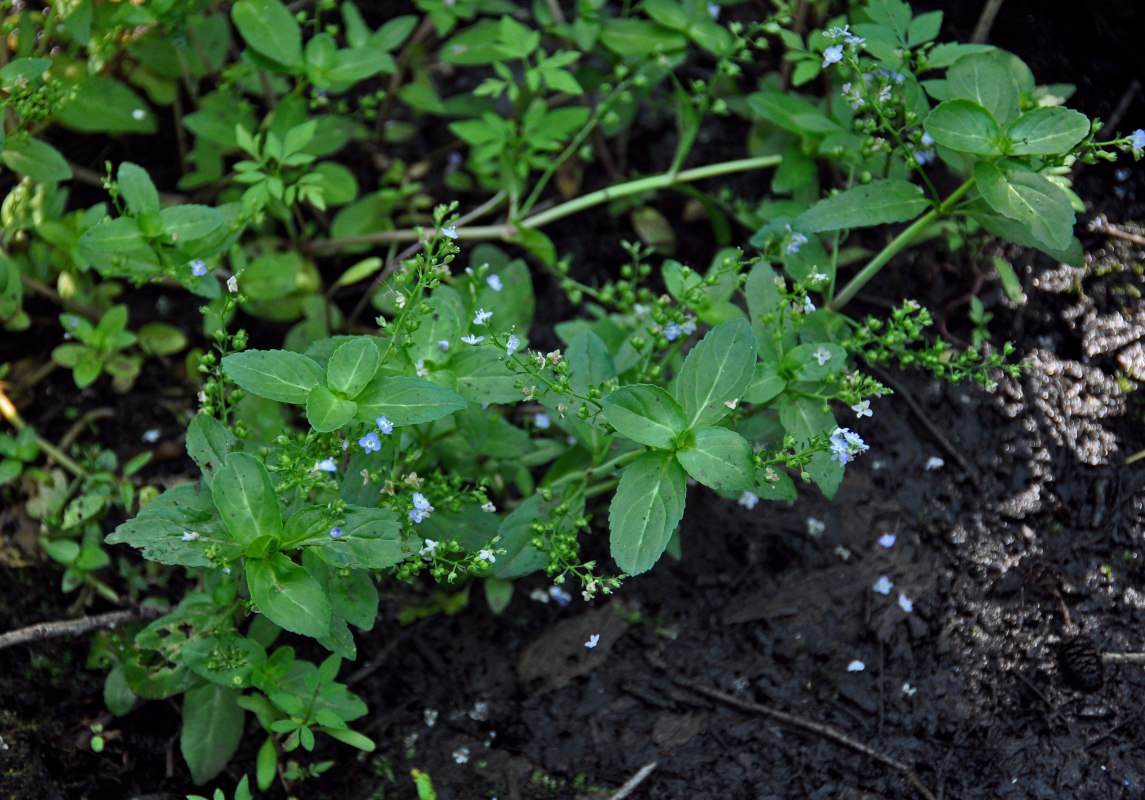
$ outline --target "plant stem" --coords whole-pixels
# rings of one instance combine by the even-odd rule
[[[945,201],[913,222],[880,251],[843,289],[828,305],[832,310],[839,311],[880,271],[883,266],[908,245],[924,230],[942,216],[946,214],[953,205],[975,185],[972,177],[958,187]]]
[[[635,180],[596,191],[526,218],[517,223],[485,226],[457,227],[458,239],[473,240],[499,239],[508,240],[517,234],[519,228],[540,228],[554,221],[617,198],[727,174],[777,166],[782,158],[779,154],[719,163],[675,173],[665,173]],[[309,246],[311,252],[324,252],[346,246],[392,242],[410,242],[419,240],[418,233],[411,228],[316,241]]]

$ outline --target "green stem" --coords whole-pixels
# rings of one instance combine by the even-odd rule
[[[466,240],[511,239],[517,234],[519,228],[537,229],[557,220],[614,199],[716,176],[777,166],[783,160],[779,154],[719,163],[675,173],[666,173],[639,179],[593,192],[526,218],[517,223],[483,226],[457,227],[458,238]],[[411,242],[420,239],[416,230],[403,229],[317,241],[310,244],[309,250],[316,253],[348,246],[389,242]]]
[[[567,473],[548,485],[547,488],[552,489],[569,482],[580,480],[587,481],[592,476],[598,473],[610,473],[615,469],[635,459],[647,451],[644,448],[624,453],[599,465],[593,466],[586,469]],[[591,491],[588,486],[585,491]]]
[[[905,229],[888,244],[856,275],[831,302],[828,306],[835,311],[839,311],[878,273],[885,264],[907,246],[924,230],[939,218],[948,213],[951,207],[975,185],[972,177],[958,187],[945,201],[922,216]]]

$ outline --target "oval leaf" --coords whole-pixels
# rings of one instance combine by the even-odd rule
[[[394,425],[418,424],[438,419],[467,406],[466,400],[453,391],[420,378],[400,376],[375,378],[357,397],[358,408],[357,419],[371,423],[384,414]]]
[[[919,186],[900,179],[887,179],[853,187],[836,195],[823,199],[799,216],[794,226],[800,230],[810,233],[871,226],[912,220],[927,210],[931,203]]]
[[[924,124],[926,130],[938,144],[959,152],[983,155],[996,155],[1002,153],[999,144],[1001,134],[998,124],[986,109],[974,102],[964,99],[956,99],[941,103],[930,112]]]
[[[215,479],[212,483],[212,497],[222,519],[234,541],[245,547],[261,536],[278,537],[282,530],[282,520],[279,502],[265,466],[256,458],[248,453],[234,452],[225,457],[223,468],[216,471]]]
[[[52,146],[40,140],[31,138],[23,139],[7,139],[0,159],[12,170],[39,182],[51,182],[67,180],[72,177],[72,171],[64,157]]]
[[[247,559],[246,575],[251,597],[265,616],[283,629],[314,638],[326,637],[330,632],[331,606],[321,587],[306,570],[281,553],[274,553],[267,559]]]
[[[356,337],[342,344],[333,352],[327,367],[327,384],[332,391],[341,393],[349,397],[355,397],[373,378],[380,362],[380,358],[377,347],[370,337]]]
[[[670,394],[659,387],[645,384],[637,384],[622,387],[610,393],[602,401],[604,416],[616,429],[619,433],[643,445],[664,449],[673,448],[676,438],[687,426],[684,410]]]
[[[238,0],[232,10],[232,20],[248,46],[266,58],[288,67],[296,66],[301,58],[301,30],[295,18],[283,3],[278,0]]]
[[[318,385],[312,389],[306,403],[306,413],[307,419],[313,429],[319,432],[330,432],[338,429],[354,418],[357,406],[354,401],[340,398],[324,386]]]
[[[199,687],[187,690],[184,695],[182,727],[180,738],[180,748],[196,786],[215,778],[225,767],[237,750],[243,735],[244,710],[238,704],[239,690],[208,683]]]
[[[1019,109],[1020,90],[1010,70],[1006,65],[1001,54],[994,52],[967,55],[957,60],[947,72],[946,85],[949,97],[966,99],[986,110],[992,117],[1003,125],[1010,123],[1018,115]]]
[[[674,395],[683,406],[688,428],[713,424],[726,416],[732,410],[725,403],[740,399],[752,378],[759,344],[747,320],[735,320],[712,329],[689,353],[675,382]]]
[[[278,350],[248,351],[229,355],[224,358],[222,364],[225,373],[240,386],[255,395],[277,401],[296,404],[305,404],[313,387],[324,383],[325,375],[320,366],[310,358],[294,352]]]
[[[618,566],[629,575],[641,574],[653,566],[665,549],[683,514],[687,484],[685,471],[670,453],[651,452],[642,455],[622,470],[618,487],[610,506],[609,518],[611,554]]]
[[[995,211],[1026,226],[1038,242],[1061,251],[1068,247],[1072,238],[1075,216],[1067,195],[1062,189],[1041,175],[1015,167],[1003,171],[998,165],[980,161],[974,168],[975,183],[982,196]]]
[[[1056,154],[1067,152],[1090,132],[1090,120],[1083,114],[1074,110],[1061,107],[1045,107],[1035,109],[1021,116],[1011,124],[1005,133],[1009,141],[1009,153],[1015,155]]]
[[[754,469],[751,444],[740,435],[728,429],[716,427],[707,427],[695,430],[693,443],[677,452],[677,458],[690,476],[700,483],[718,491],[739,492],[754,484]]]

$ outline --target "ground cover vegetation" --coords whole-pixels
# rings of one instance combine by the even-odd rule
[[[931,313],[910,300],[878,316],[850,317],[844,308],[894,257],[925,240],[971,249],[996,236],[1076,266],[1082,262],[1071,176],[1077,166],[1143,154],[1145,132],[1099,137],[1101,123],[1067,107],[1071,86],[1041,85],[1018,57],[992,46],[940,42],[942,12],[915,15],[905,2],[772,4],[766,17],[748,18],[739,4],[660,0],[624,4],[422,0],[392,14],[351,2],[80,2],[12,7],[5,19],[2,237],[0,315],[7,330],[60,340],[50,355],[80,390],[101,384],[129,397],[149,360],[184,371],[198,402],[180,415],[193,474],[164,487],[140,478],[156,450],[129,457],[49,439],[0,395],[12,433],[0,435],[0,478],[7,503],[21,504],[77,606],[131,604],[139,615],[93,639],[91,660],[107,671],[104,702],[118,716],[145,702],[176,698],[182,710],[179,750],[196,786],[216,779],[256,729],[257,752],[236,797],[317,776],[333,762],[301,763],[322,735],[367,753],[376,743],[352,726],[368,709],[338,676],[378,617],[380,587],[429,578],[444,587],[441,609],[475,591],[498,613],[512,601],[515,580],[544,571],[559,597],[593,601],[690,547],[676,535],[688,499],[706,490],[746,506],[837,493],[847,464],[874,447],[855,430],[890,388],[869,369],[891,364],[990,389],[1017,370],[1008,344],[990,345],[984,308],[972,305],[973,347],[958,348],[930,334]],[[600,207],[629,219],[633,232],[616,275],[588,274],[544,232],[547,226]],[[649,175],[620,174],[610,145],[652,117],[671,119],[677,139],[669,160]],[[709,226],[717,247],[691,266],[673,258],[675,232],[656,202],[665,189],[682,194]],[[142,296],[159,286],[202,315],[131,326]],[[742,159],[696,163],[705,130],[734,122],[744,133]],[[535,285],[557,285],[574,311],[560,319],[538,304]],[[174,147],[177,168],[130,154],[141,146]],[[584,557],[584,539],[607,534],[609,560]],[[761,190],[742,195],[710,179],[745,175]],[[1020,278],[998,260],[1004,290],[1020,294]],[[313,640],[327,656],[302,658],[298,636]],[[419,777],[419,795],[433,796],[429,776]],[[781,52],[775,71],[758,65]]]

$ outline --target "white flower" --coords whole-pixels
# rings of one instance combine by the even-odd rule
[[[461,764],[468,763],[470,751],[467,747],[462,747],[452,753],[452,756],[456,763]]]
[[[749,510],[753,509],[758,503],[760,499],[757,495],[749,491],[744,491],[737,500],[737,504],[744,507]]]
[[[481,560],[487,561],[489,563],[493,563],[497,560],[494,554],[491,550],[483,549],[479,551],[477,558]]]
[[[886,575],[882,575],[873,586],[872,589],[876,592],[888,596],[894,584],[889,579]]]
[[[510,335],[507,340],[506,345],[506,355],[510,356],[520,348],[520,340],[514,335]]]
[[[238,292],[237,277],[233,275],[227,280],[226,284],[229,292],[233,294]]]
[[[419,555],[432,557],[436,557],[436,548],[440,542],[429,539],[424,539],[424,546],[419,550]]]
[[[184,531],[182,535],[182,540],[186,542],[195,541],[200,537],[200,533],[189,531]]]
[[[455,226],[450,225],[440,230],[442,235],[451,239],[457,239],[458,235]]]
[[[488,319],[493,316],[493,312],[479,308],[476,312],[473,321],[473,325],[482,325],[486,323]]]
[[[160,429],[157,428],[151,429],[144,432],[141,437],[142,441],[146,443],[155,443],[160,438],[161,434]]]
[[[461,341],[473,345],[475,345],[479,343],[484,340],[485,336],[477,336],[473,334],[469,334],[466,336],[461,337]]]
[[[494,504],[490,501],[485,503],[481,507],[482,511],[489,513],[493,513],[496,512],[496,508]]]
[[[446,340],[439,340],[437,343],[437,347],[443,352],[447,352],[450,348],[450,343]]]
[[[936,470],[941,468],[946,464],[942,458],[932,456],[926,461],[925,469],[929,471]]]
[[[823,53],[824,57],[821,68],[825,68],[842,60],[843,52],[843,45],[835,45],[825,49]]]
[[[805,296],[802,303],[802,306],[804,313],[812,313],[816,311],[816,308],[809,296]]]
[[[832,356],[831,352],[823,346],[820,346],[813,355],[818,362],[819,366],[823,366],[827,361],[831,360]]]
[[[905,613],[911,613],[913,610],[913,602],[904,594],[900,593],[898,596],[898,604]]]
[[[138,121],[142,121],[146,115],[143,109],[134,109],[132,112],[132,116],[134,120]]]
[[[486,283],[494,292],[501,292],[503,285],[498,275],[492,274],[485,278]]]
[[[859,660],[854,660],[850,662],[847,668],[848,672],[856,672],[865,670],[865,663]]]
[[[314,469],[315,471],[332,472],[337,472],[337,466],[333,458],[327,458],[316,463]]]
[[[436,709],[426,708],[423,713],[424,721],[428,727],[433,727],[437,720],[439,713]]]
[[[825,523],[819,519],[808,517],[806,521],[807,529],[808,534],[813,537],[818,537],[825,531],[826,527]]]
[[[419,359],[415,364],[415,372],[418,377],[427,377],[429,374],[429,370],[425,366],[424,359]]]
[[[917,693],[917,688],[911,686],[911,685],[908,681],[902,685],[901,690],[904,695],[910,697]]]
[[[893,547],[896,541],[896,535],[892,533],[886,533],[877,540],[879,545],[885,548],[889,548]]]
[[[849,407],[856,413],[857,418],[873,416],[873,412],[869,409],[870,404],[870,400],[864,400]]]
[[[547,604],[551,600],[549,595],[544,589],[537,588],[530,592],[529,598],[535,601]]]
[[[589,638],[589,640],[585,643],[585,647],[590,648],[594,648],[598,643],[600,638],[600,634],[592,634]]]

